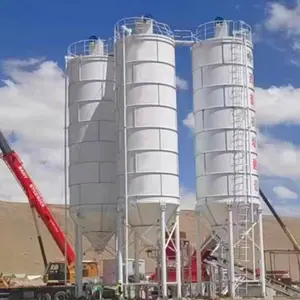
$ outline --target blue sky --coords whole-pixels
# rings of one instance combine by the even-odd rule
[[[29,108],[32,99],[40,98],[37,106],[40,110],[49,108],[49,115],[56,116],[54,110],[64,98],[54,99],[63,90],[62,72],[66,47],[75,41],[87,38],[94,34],[105,39],[112,36],[114,24],[123,17],[140,16],[148,12],[158,21],[166,23],[173,29],[189,29],[194,31],[197,25],[213,20],[218,15],[225,19],[242,20],[252,26],[255,34],[255,85],[260,88],[257,92],[260,120],[260,130],[268,152],[262,155],[265,164],[262,179],[262,186],[283,214],[287,214],[287,200],[293,211],[298,205],[298,195],[286,193],[284,197],[279,197],[274,188],[283,186],[297,194],[300,192],[299,183],[300,174],[292,174],[287,170],[283,173],[271,166],[279,161],[275,154],[273,162],[267,159],[273,150],[289,145],[296,154],[294,164],[300,163],[297,153],[300,139],[297,133],[299,128],[299,119],[292,109],[283,113],[284,117],[277,116],[278,105],[282,105],[284,97],[289,97],[291,105],[296,102],[299,84],[299,54],[297,46],[300,35],[296,28],[300,22],[296,12],[299,8],[294,1],[261,1],[215,0],[207,1],[193,0],[145,1],[141,0],[119,1],[48,0],[38,1],[3,0],[0,5],[1,11],[0,25],[2,29],[0,33],[2,43],[0,58],[3,64],[1,79],[13,78],[14,83],[5,80],[0,87],[1,103],[13,114],[17,113],[11,107],[19,107],[18,116],[27,113],[34,117]],[[178,113],[181,187],[189,200],[193,195],[195,184],[193,153],[193,143],[191,130],[183,122],[192,109],[190,53],[188,47],[179,47],[176,51],[177,75],[188,82],[188,90],[178,90]],[[19,150],[27,163],[35,164],[60,155],[55,152],[49,142],[38,143],[26,125],[28,119],[20,117],[19,121],[13,122],[15,116],[6,114],[0,121],[1,127],[8,132],[14,130],[14,138],[20,136],[15,146]],[[54,167],[50,162],[41,175],[31,166],[33,175],[46,197],[58,203],[58,194],[50,194],[48,184],[41,181],[48,178],[47,172],[60,169],[61,158]],[[13,180],[9,175],[0,185],[0,198],[21,199],[22,195],[12,187],[8,189],[3,182],[7,184]],[[27,65],[33,69],[20,70],[21,60],[27,61]],[[46,85],[52,92],[46,95],[41,92]],[[25,142],[31,141],[31,147],[38,146],[39,150],[31,148]],[[276,86],[273,95],[268,89],[272,86]],[[286,91],[283,87],[292,85],[293,89]],[[40,135],[34,128],[35,136]],[[24,104],[25,99],[29,101],[28,105]],[[42,118],[50,117],[44,113]],[[49,132],[55,129],[48,127]],[[25,94],[27,98],[20,99]],[[22,111],[22,105],[27,106]],[[30,89],[31,84],[35,89]]]

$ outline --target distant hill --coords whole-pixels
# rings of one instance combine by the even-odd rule
[[[39,247],[37,241],[35,228],[31,211],[27,203],[17,203],[0,201],[0,272],[38,274],[43,274],[43,265]],[[270,249],[292,249],[292,247],[278,224],[272,216],[264,216],[264,232],[265,250]],[[181,231],[185,231],[190,241],[195,244],[196,226],[194,211],[182,211],[180,222]],[[62,257],[56,245],[42,222],[40,227],[47,254],[49,260],[57,259]],[[298,240],[300,240],[300,219],[288,218],[282,219]],[[85,239],[84,244],[87,259],[95,259],[99,261],[103,258],[112,258],[112,256],[108,251],[99,256],[92,250],[88,242]],[[49,205],[58,223],[64,228],[64,210],[63,206],[55,205]],[[141,258],[146,258],[146,272],[154,271],[155,262],[151,259],[147,258],[145,252],[141,252]],[[276,259],[277,268],[282,269],[288,269],[288,259],[282,256]],[[202,236],[209,234],[209,229],[206,222],[202,222]],[[292,259],[290,263],[293,268],[293,278],[298,272],[296,260]],[[71,218],[69,216],[68,221],[68,228],[70,233],[74,232]],[[72,243],[72,233],[68,237]]]

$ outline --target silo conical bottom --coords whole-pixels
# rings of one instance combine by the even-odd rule
[[[228,242],[228,223],[229,209],[226,201],[223,202],[215,202],[198,205],[197,204],[196,211],[200,212],[203,217],[208,221],[212,229],[217,235],[219,239],[226,243]],[[241,214],[240,208],[239,204],[233,202],[231,207],[232,211],[233,223],[233,240],[235,244],[239,238],[239,230],[241,230],[242,226],[245,227],[245,226],[240,224],[246,220],[248,229],[251,226],[250,222],[251,218],[251,211],[250,204],[247,210],[247,217]],[[253,210],[256,211],[259,204],[255,203],[253,206]]]
[[[157,245],[157,241],[159,240],[160,228],[159,224],[155,226],[141,227],[132,227],[132,230],[137,233],[144,246],[148,247],[152,247],[156,245]]]
[[[104,250],[115,231],[117,226],[116,223],[117,219],[116,214],[116,205],[97,205],[99,206],[81,208],[80,213],[78,218],[78,207],[71,207],[70,210],[71,215],[74,221],[81,227],[82,235],[86,237],[90,241],[91,245],[95,250],[100,251]]]
[[[91,244],[92,245],[94,250],[98,252],[100,252],[104,251],[107,245],[112,237],[114,233],[110,232],[86,232],[83,234]]]
[[[138,233],[142,241],[145,246],[150,246],[157,245],[157,242],[159,239],[161,227],[161,221],[160,223],[162,207],[159,203],[135,203],[129,206],[129,223],[133,231]],[[166,223],[170,226],[172,226],[172,218],[178,206],[178,204],[171,203],[166,205],[165,210],[165,217]]]

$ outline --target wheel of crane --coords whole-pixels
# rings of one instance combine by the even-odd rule
[[[48,293],[39,293],[37,296],[37,300],[52,300],[52,298],[50,294]]]
[[[65,291],[59,291],[55,293],[54,298],[53,300],[64,300],[68,299]]]

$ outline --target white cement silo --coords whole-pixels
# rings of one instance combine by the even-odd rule
[[[179,207],[178,143],[175,62],[175,43],[172,32],[167,25],[159,23],[149,18],[132,18],[119,21],[115,27],[116,44],[115,48],[116,66],[116,95],[118,134],[118,174],[119,194],[118,201],[125,206],[128,202],[128,222],[132,229],[143,237],[145,243],[156,245],[158,237],[157,230],[161,233],[159,240],[164,246],[166,225]],[[162,280],[164,288],[166,283],[166,270],[162,270]],[[165,250],[163,250],[161,260],[165,263]]]
[[[224,23],[221,34],[216,30],[216,35],[201,41],[200,33],[203,28],[198,28],[198,37],[200,41],[192,45],[193,94],[195,129],[195,156],[197,183],[197,207],[204,212],[212,225],[223,224],[227,218],[226,209],[227,204],[251,201],[256,205],[260,205],[258,185],[258,178],[257,169],[253,167],[257,159],[256,144],[255,109],[250,100],[254,96],[253,73],[252,45],[250,40],[241,38],[238,33],[234,38],[229,32],[231,28]],[[223,29],[227,28],[228,32]]]
[[[195,124],[195,151],[197,202],[196,210],[206,217],[222,242],[228,245],[231,263],[235,258],[238,263],[247,265],[249,261],[248,253],[250,246],[247,235],[254,232],[251,228],[258,219],[260,205],[257,166],[256,134],[253,71],[253,59],[251,35],[251,27],[240,21],[236,22],[219,20],[199,26],[196,33],[197,42],[193,44],[191,51],[192,57],[193,87],[193,108]],[[252,250],[256,252],[253,240]],[[232,264],[231,272],[235,272]]]
[[[69,125],[68,129],[69,165],[70,212],[73,218],[80,225],[82,233],[91,243],[96,250],[102,251],[105,247],[116,229],[116,161],[115,124],[114,95],[113,91],[114,81],[113,68],[114,64],[112,44],[110,52],[108,42],[99,40],[86,40],[72,44],[68,49],[68,59],[67,68]]]
[[[125,49],[126,86],[127,150],[127,170],[125,170],[124,155],[124,137],[123,110],[124,106],[123,79],[123,39],[116,42],[116,101],[118,112],[118,179],[120,187],[119,201],[124,201],[124,181],[125,173],[128,172],[128,200],[130,204],[129,222],[132,227],[138,230],[141,234],[151,227],[159,224],[161,205],[166,204],[166,219],[167,221],[179,205],[178,149],[175,67],[175,42],[167,31],[163,34],[153,34],[153,27],[139,19],[126,20],[126,27],[131,20],[135,27],[131,26],[133,33],[125,38],[126,42]],[[154,238],[151,242],[156,243],[156,235]],[[144,32],[142,26],[146,26]]]

